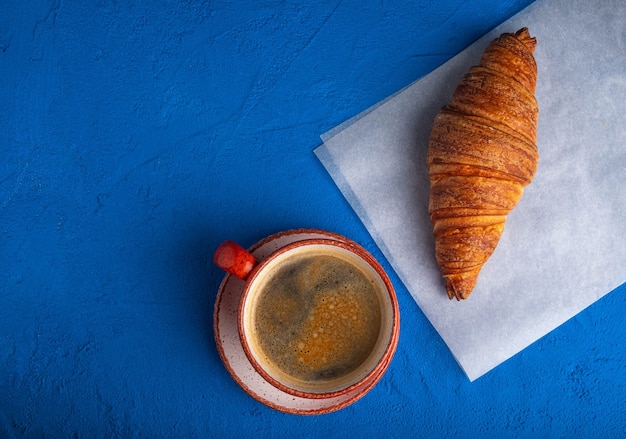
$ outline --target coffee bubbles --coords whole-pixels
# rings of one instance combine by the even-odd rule
[[[296,386],[305,382],[307,387],[324,387],[326,382],[340,379],[354,372],[364,364],[375,349],[380,336],[382,323],[381,302],[384,285],[376,281],[375,276],[357,263],[338,252],[319,251],[296,254],[267,272],[257,285],[257,297],[251,321],[252,338],[269,369],[274,373],[292,380]]]

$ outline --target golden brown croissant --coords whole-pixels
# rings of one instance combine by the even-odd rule
[[[459,83],[449,104],[443,107],[435,119],[429,142],[427,160],[431,185],[429,211],[436,241],[436,260],[446,281],[446,288],[449,298],[466,299],[474,288],[479,272],[494,250],[501,236],[508,213],[514,208],[522,195],[524,187],[532,181],[538,164],[536,133],[538,106],[534,96],[537,70],[533,54],[537,39],[531,37],[526,27],[513,34],[507,33],[492,41],[484,53],[478,66],[472,67]]]

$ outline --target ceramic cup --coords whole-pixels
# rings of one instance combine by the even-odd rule
[[[397,346],[399,327],[399,309],[393,286],[379,263],[362,247],[347,239],[305,239],[279,248],[261,262],[233,241],[226,241],[215,251],[214,262],[220,267],[245,281],[238,309],[238,331],[243,350],[256,371],[266,380],[280,390],[303,398],[331,398],[351,392],[378,379],[388,366]]]

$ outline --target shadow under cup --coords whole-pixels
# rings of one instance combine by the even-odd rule
[[[268,381],[285,392],[305,398],[331,398],[354,390],[378,378],[388,366],[396,348],[399,329],[399,310],[392,284],[379,263],[361,247],[340,241],[321,239],[311,239],[293,243],[281,248],[256,266],[248,277],[240,302],[238,329],[244,351],[255,369]]]

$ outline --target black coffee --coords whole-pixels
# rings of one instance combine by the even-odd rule
[[[381,308],[377,283],[372,276],[353,264],[336,255],[303,253],[289,259],[266,277],[253,316],[255,338],[269,363],[291,377],[309,383],[321,382],[341,377],[357,369],[368,357],[376,344],[381,326]]]

